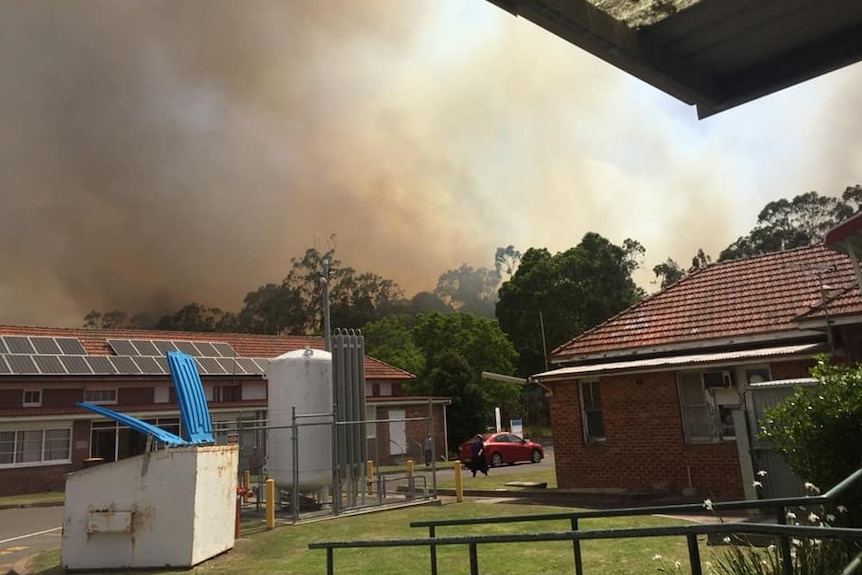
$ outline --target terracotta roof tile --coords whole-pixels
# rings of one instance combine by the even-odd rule
[[[668,288],[651,296],[553,350],[550,358],[558,361],[605,353],[673,345],[698,345],[707,340],[724,340],[749,336],[798,332],[797,318],[816,310],[822,310],[821,281],[831,289],[841,291],[843,298],[827,305],[831,314],[862,312],[862,302],[849,257],[819,245],[768,254],[761,256],[712,264],[695,272]]]
[[[0,325],[0,335],[13,335],[78,338],[89,355],[114,355],[113,351],[107,343],[107,339],[136,339],[221,342],[230,344],[240,357],[261,358],[273,358],[293,350],[302,349],[307,346],[322,349],[324,343],[322,337],[284,335],[280,336],[231,333],[209,333],[174,331],[115,329],[67,328],[35,326]],[[364,363],[366,379],[408,380],[415,377],[407,372],[366,355]]]

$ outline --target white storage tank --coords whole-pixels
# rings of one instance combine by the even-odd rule
[[[332,393],[332,358],[329,352],[308,348],[289,352],[270,361],[267,372],[268,410],[267,452],[265,470],[268,477],[273,479],[279,488],[290,489],[294,483],[294,463],[292,437],[292,408],[296,407],[298,442],[298,492],[316,491],[332,483],[332,455],[331,434],[333,402]]]

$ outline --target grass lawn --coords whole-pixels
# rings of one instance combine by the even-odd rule
[[[409,529],[410,521],[446,518],[474,517],[564,511],[561,508],[469,500],[462,503],[423,506],[358,515],[293,526],[281,526],[271,531],[262,530],[260,525],[246,526],[245,535],[231,551],[190,570],[147,571],[154,574],[167,573],[234,575],[253,573],[277,573],[287,575],[310,575],[325,572],[325,550],[308,550],[308,542],[358,539],[419,538],[427,536],[427,529]],[[673,565],[676,560],[682,561],[681,575],[689,573],[685,538],[663,538],[587,541],[582,544],[585,572],[591,575],[629,575],[633,573],[655,573],[661,565],[652,559],[656,554],[663,557],[668,571],[677,572]],[[572,572],[572,545],[567,542],[499,544],[480,546],[478,550],[480,573],[500,575],[536,575],[552,573]],[[360,574],[388,575],[430,572],[427,548],[395,548],[335,550],[334,562],[337,575]],[[478,526],[438,528],[438,536],[478,533],[484,534],[541,531],[564,531],[569,529],[568,520],[537,524],[517,523],[508,525],[488,524]],[[468,547],[464,546],[446,546],[438,549],[439,573],[464,573],[469,571]],[[679,524],[676,520],[654,517],[581,520],[581,529],[626,527]],[[30,566],[40,575],[61,575],[59,549],[38,555]],[[702,542],[703,561],[710,559],[711,553]]]
[[[29,504],[52,503],[60,503],[64,501],[65,493],[61,491],[49,492],[30,494],[7,496],[0,497],[0,505],[22,505]]]

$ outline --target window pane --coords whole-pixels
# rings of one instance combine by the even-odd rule
[[[50,429],[45,431],[44,461],[66,460],[70,459],[70,451],[71,429]]]
[[[680,379],[680,388],[682,401],[684,406],[703,405],[706,401],[703,386],[699,378],[695,379],[686,377]]]
[[[42,430],[32,430],[30,431],[22,431],[18,432],[18,450],[16,460],[20,463],[40,462],[42,459],[42,444],[43,434]]]
[[[7,431],[5,432],[0,432],[0,464],[10,464],[14,463],[15,443],[15,431]]]
[[[711,438],[710,414],[708,406],[704,405],[703,406],[687,407],[685,411],[686,428],[688,436],[692,439],[699,438]]]
[[[605,433],[603,421],[603,415],[601,411],[590,411],[586,413],[587,435],[588,439],[593,440],[602,439],[605,437]]]

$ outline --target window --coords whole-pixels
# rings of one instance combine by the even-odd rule
[[[582,410],[582,417],[584,433],[584,440],[588,443],[603,441],[605,440],[605,432],[603,420],[599,383],[598,381],[580,383],[580,390]]]
[[[373,420],[377,419],[376,406],[366,405],[366,411],[365,415],[366,419],[366,439],[375,439],[376,435],[377,423]]]
[[[31,465],[50,463],[64,463],[70,461],[71,455],[71,428],[55,428],[53,429],[37,429],[0,431],[0,466]]]
[[[734,439],[736,435],[733,416],[733,412],[739,408],[740,400],[738,390],[733,384],[732,372],[721,372],[722,374],[731,373],[730,377],[724,376],[719,385],[710,375],[719,372],[713,371],[706,372],[683,372],[678,374],[678,385],[685,438],[687,442],[709,442]]]
[[[241,400],[241,387],[237,385],[214,385],[212,389],[212,396],[211,400],[214,402],[232,402]]]
[[[84,395],[85,401],[94,404],[117,404],[117,388],[111,388],[109,389],[86,389]]]
[[[23,395],[23,407],[37,407],[41,406],[42,400],[42,394],[41,390],[24,390]]]

